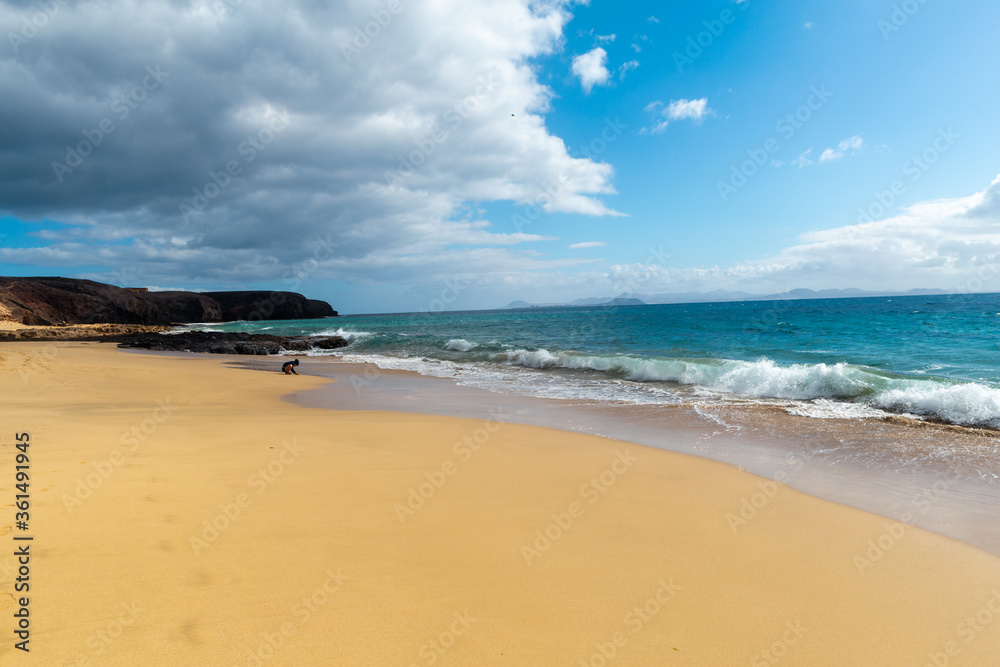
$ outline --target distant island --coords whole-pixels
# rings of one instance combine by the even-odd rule
[[[759,295],[738,291],[717,290],[710,292],[698,292],[648,295],[624,293],[616,297],[592,297],[582,298],[566,303],[556,303],[534,304],[519,300],[513,301],[500,309],[540,308],[547,307],[603,307],[692,303],[704,303],[746,301],[821,299],[855,298],[870,297],[943,295],[949,293],[940,289],[915,289],[905,292],[879,291],[868,291],[852,288],[847,289],[829,289],[816,291],[809,289],[796,289],[781,293]]]
[[[570,303],[558,304],[533,304],[520,300],[512,302],[501,309],[539,308],[548,307],[603,307],[624,306],[647,305],[647,303],[637,298],[625,297],[619,297],[615,298],[592,298],[578,299]]]
[[[279,291],[236,291],[202,292],[173,291],[153,292],[141,287],[125,288],[94,281],[59,277],[0,277],[0,320],[31,326],[90,324],[168,325],[198,322],[218,322],[242,320],[270,320],[311,319],[337,316],[337,312],[325,301],[309,299],[299,293]]]

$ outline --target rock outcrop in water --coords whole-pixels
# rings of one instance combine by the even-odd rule
[[[104,339],[110,342],[118,342],[119,347],[166,351],[181,351],[224,354],[255,355],[273,355],[285,352],[300,352],[315,349],[335,349],[348,346],[348,341],[338,336],[314,337],[288,337],[260,334],[191,331],[177,334],[141,334]]]
[[[326,302],[307,298],[300,294],[291,292],[246,291],[197,293],[180,291],[166,292],[150,292],[140,289],[128,289],[93,281],[56,277],[0,277],[0,318],[20,322],[28,326],[102,323],[156,325],[243,320],[309,319],[336,316],[337,312]]]

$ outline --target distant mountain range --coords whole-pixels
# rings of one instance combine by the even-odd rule
[[[599,307],[660,304],[776,300],[827,299],[896,296],[942,295],[949,293],[940,289],[915,289],[905,292],[879,291],[868,291],[852,288],[848,289],[829,289],[816,291],[809,289],[796,289],[781,293],[762,295],[757,295],[739,291],[716,290],[711,292],[698,292],[648,295],[624,293],[616,297],[592,297],[577,299],[568,303],[533,304],[520,300],[511,302],[503,309],[513,309],[547,307]]]

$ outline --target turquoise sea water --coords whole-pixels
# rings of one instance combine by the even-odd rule
[[[775,402],[794,413],[818,417],[862,417],[898,413],[962,425],[1000,428],[1000,294],[933,296],[575,308],[538,308],[515,310],[347,316],[318,320],[191,325],[197,329],[258,332],[285,335],[343,335],[351,341],[350,347],[332,353],[347,359],[372,362],[383,368],[407,369],[430,375],[451,377],[475,386],[554,397],[650,404],[737,400]]]

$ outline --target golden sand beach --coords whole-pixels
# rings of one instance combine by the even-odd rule
[[[128,353],[98,342],[0,344],[4,431],[0,446],[0,617],[2,665],[468,665],[994,665],[1000,655],[1000,560],[974,547],[884,518],[814,498],[725,464],[592,436],[508,423],[395,413],[309,409],[281,400],[289,392],[317,389],[327,380],[234,368],[219,359]],[[16,434],[26,433],[30,513],[25,531],[15,521]],[[30,653],[15,649],[20,610],[27,609]],[[28,549],[27,592],[15,592],[20,565],[14,551]]]

